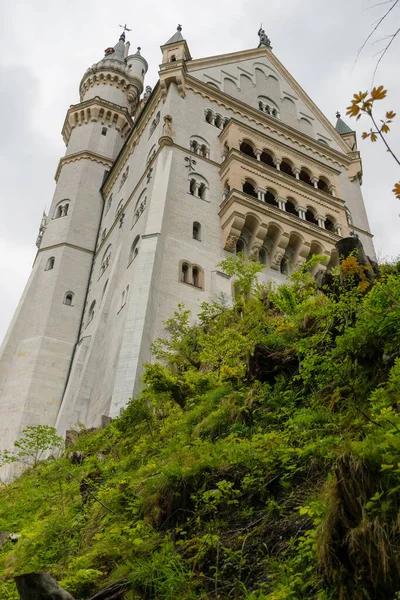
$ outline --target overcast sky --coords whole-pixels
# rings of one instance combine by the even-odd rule
[[[400,202],[390,193],[394,183],[400,180],[400,170],[382,146],[361,140],[360,133],[369,126],[366,118],[356,123],[343,115],[354,92],[370,87],[373,71],[382,42],[370,43],[354,65],[358,49],[387,5],[374,6],[379,0],[267,0],[202,0],[198,2],[149,0],[145,2],[93,0],[3,0],[0,4],[0,106],[1,112],[0,159],[1,171],[0,228],[0,341],[3,337],[28,277],[36,251],[35,242],[43,208],[50,205],[54,189],[54,176],[58,161],[65,151],[60,133],[68,106],[79,101],[78,88],[81,77],[88,67],[102,58],[105,48],[115,44],[120,34],[118,25],[126,22],[132,29],[128,36],[134,50],[139,45],[150,66],[145,83],[154,86],[161,57],[159,46],[174,33],[177,23],[181,23],[193,58],[197,58],[247,49],[258,45],[257,32],[261,22],[272,42],[274,53],[330,120],[334,123],[336,110],[340,110],[344,119],[358,131],[359,148],[363,157],[364,181],[362,188],[377,252],[380,256],[393,257],[400,254]],[[376,83],[385,85],[389,91],[387,102],[382,102],[382,109],[400,111],[399,36],[378,71]],[[373,39],[378,40],[399,28],[400,9],[395,8],[392,16]],[[400,113],[389,139],[400,155]]]

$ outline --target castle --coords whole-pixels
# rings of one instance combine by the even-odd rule
[[[230,298],[233,284],[217,265],[225,257],[240,251],[265,265],[260,279],[279,282],[314,253],[325,255],[328,260],[314,269],[322,270],[339,264],[335,244],[341,237],[358,236],[370,257],[374,252],[361,190],[362,168],[355,135],[338,115],[336,127],[331,124],[274,55],[269,38],[260,28],[258,48],[193,60],[180,25],[175,33],[161,48],[162,56],[158,81],[153,90],[143,85],[148,66],[140,51],[130,53],[124,30],[115,46],[106,49],[104,57],[85,72],[79,86],[80,102],[69,107],[61,133],[67,147],[55,174],[57,185],[48,215],[43,215],[37,242],[38,250],[30,277],[0,351],[0,449],[9,447],[27,425],[50,424],[61,433],[78,422],[96,427],[104,417],[115,417],[139,389],[143,363],[151,361],[151,342],[163,332],[163,324],[180,302],[197,314],[200,304],[223,293]]]

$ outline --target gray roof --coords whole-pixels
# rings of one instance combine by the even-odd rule
[[[184,39],[181,32],[182,30],[182,26],[180,25],[178,25],[177,30],[173,36],[163,45],[165,45],[178,42],[180,41],[184,41]]]
[[[118,42],[117,43],[114,47],[114,52],[110,54],[106,54],[100,62],[99,60],[100,63],[105,60],[116,60],[120,62],[125,62],[125,33],[123,32],[120,37]]]
[[[338,133],[342,135],[342,134],[353,133],[353,130],[349,128],[349,127],[341,118],[339,112],[337,115],[337,120],[335,128]]]

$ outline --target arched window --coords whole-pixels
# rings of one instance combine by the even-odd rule
[[[171,55],[170,62],[174,62],[176,61],[176,57],[175,55]]]
[[[250,181],[246,180],[245,179],[244,185],[243,183],[242,189],[244,193],[254,197],[257,198],[258,198],[257,192],[255,190],[255,186]]]
[[[315,216],[314,211],[308,207],[307,208],[305,215],[305,219],[310,222],[316,225],[318,225],[318,221]]]
[[[198,241],[201,241],[201,224],[198,222],[193,222],[192,231],[192,238]]]
[[[350,211],[346,206],[345,210],[346,214],[347,222],[349,226],[352,226],[353,224],[352,216]]]
[[[117,206],[115,214],[117,218],[122,212],[123,204],[124,200],[122,199],[121,199]]]
[[[107,202],[106,211],[106,215],[107,213],[111,207],[113,198],[113,194],[110,194],[110,195]]]
[[[298,216],[298,215],[294,202],[290,201],[292,200],[287,200],[285,207],[286,212]]]
[[[132,244],[130,249],[129,256],[128,266],[130,265],[132,261],[136,258],[139,249],[138,246],[140,238],[140,237],[141,236],[137,235],[134,240]]]
[[[260,161],[272,167],[276,168],[272,155],[267,151],[265,150],[264,149],[260,156]]]
[[[295,175],[293,172],[292,165],[285,159],[283,159],[280,166],[280,171],[287,174],[293,177],[295,177]]]
[[[190,147],[191,151],[197,154],[206,158],[210,157],[209,156],[209,145],[207,141],[203,138],[199,136],[195,135],[197,136],[192,136],[190,139]]]
[[[286,256],[282,256],[284,257],[281,260],[280,267],[280,271],[282,274],[289,275],[289,262],[287,257]]]
[[[199,282],[200,284],[199,274],[199,270],[197,267],[193,267],[192,270],[192,284],[196,287],[200,287]]]
[[[53,218],[55,219],[69,215],[68,214],[70,200],[66,199],[58,203],[55,209],[54,216]]]
[[[144,211],[147,203],[146,188],[141,192],[141,193],[135,205],[133,218],[132,227],[135,225]]]
[[[55,261],[55,257],[50,257],[47,261],[45,269],[46,271],[48,270],[52,270],[54,267]]]
[[[259,96],[257,102],[258,100],[258,106],[259,110],[260,110],[271,116],[275,118],[279,118],[279,111],[278,107],[275,102],[270,99],[270,98],[263,96]],[[272,78],[270,79],[274,79],[276,78]]]
[[[335,223],[333,219],[329,217],[327,217],[325,223],[325,229],[331,232],[334,232],[335,230]]]
[[[320,178],[318,181],[318,189],[327,193],[330,193],[329,189],[330,187],[328,181],[323,178]]]
[[[278,203],[276,200],[275,196],[272,192],[268,190],[265,194],[265,202],[270,205],[278,207]]]
[[[149,138],[150,138],[157,126],[160,120],[160,112],[158,112],[156,116],[152,122],[149,133]]]
[[[258,260],[261,264],[266,265],[267,263],[267,252],[265,248],[261,248],[258,255]]]
[[[210,124],[214,124],[214,114],[212,110],[210,109],[208,109],[205,113],[205,118],[206,122]]]
[[[240,145],[240,151],[245,154],[255,159],[256,159],[256,156],[253,148],[252,145],[245,141],[243,141]]]
[[[217,128],[221,129],[223,126],[223,120],[221,116],[222,115],[217,114],[215,117],[215,123],[214,123]]]
[[[207,201],[208,187],[208,183],[206,179],[201,175],[196,173],[192,173],[189,180],[189,193],[194,196],[202,199]]]
[[[94,300],[91,304],[89,309],[88,318],[88,323],[89,323],[93,320],[95,313],[95,309],[96,301]]]
[[[203,270],[200,266],[191,264],[190,262],[185,261],[181,261],[179,268],[179,280],[183,283],[185,283],[201,289],[203,289],[204,276],[203,275]]]
[[[73,301],[74,295],[72,292],[67,292],[64,297],[64,304],[66,305],[71,306],[73,305]]]
[[[185,283],[188,283],[189,281],[189,265],[186,263],[182,263],[181,268],[181,281]]]
[[[236,243],[235,252],[237,254],[241,252],[245,253],[245,247],[244,240],[242,239],[238,239]]]
[[[317,141],[324,145],[329,146],[328,142],[325,140],[321,138],[317,138],[319,139]]]
[[[109,244],[103,255],[103,256],[100,269],[100,278],[104,272],[108,267],[110,263],[111,257],[111,244]]]
[[[299,175],[299,179],[305,183],[311,186],[313,186],[313,183],[312,183],[310,174],[305,170],[303,169],[302,168]]]

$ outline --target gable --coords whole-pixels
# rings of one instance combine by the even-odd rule
[[[217,89],[243,102],[280,120],[284,123],[336,150],[347,152],[348,150],[333,126],[271,52],[264,48],[192,61],[188,65],[188,69],[191,75],[208,85]]]

